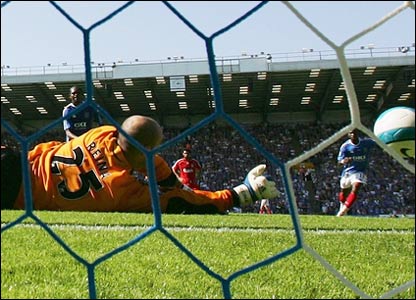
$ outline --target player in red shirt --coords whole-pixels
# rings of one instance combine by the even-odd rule
[[[38,144],[28,154],[33,204],[34,210],[79,211],[136,212],[149,213],[153,211],[149,185],[137,179],[134,172],[139,172],[146,176],[146,156],[115,126],[106,125],[91,129],[86,133],[67,142],[59,142],[55,141]],[[243,183],[233,188],[219,191],[185,190],[167,163],[161,156],[153,155],[156,179],[160,191],[159,198],[161,211],[167,213],[193,213],[197,214],[218,213],[225,213],[233,207],[244,206],[263,198],[273,198],[279,196],[274,182],[267,180],[263,174],[267,165],[259,165],[251,170]],[[2,180],[1,209],[25,209],[24,192],[25,186],[21,184],[22,173],[19,169],[19,153],[1,147],[1,174]],[[126,119],[121,126],[124,132],[147,149],[153,149],[162,142],[163,134],[162,129],[158,123],[149,117],[135,115]]]
[[[172,167],[173,172],[177,175],[178,179],[185,185],[193,189],[200,189],[198,182],[201,173],[202,167],[199,161],[191,157],[191,149],[184,149],[182,153],[183,157],[177,160]]]

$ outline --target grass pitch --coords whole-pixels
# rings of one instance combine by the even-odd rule
[[[2,231],[1,244],[1,299],[53,298],[70,299],[91,298],[91,277],[97,298],[102,299],[140,298],[211,299],[225,298],[223,284],[230,284],[231,298],[266,299],[353,299],[363,297],[355,292],[355,288],[374,298],[386,297],[388,292],[410,282],[409,287],[402,290],[392,298],[399,299],[415,299],[415,224],[414,219],[402,218],[369,218],[348,216],[341,218],[330,216],[300,216],[304,244],[342,275],[352,286],[341,281],[308,251],[303,248],[280,258],[269,260],[298,244],[291,215],[230,214],[226,215],[162,215],[163,230],[148,231],[155,222],[152,214],[113,213],[45,212],[34,213],[51,231],[52,235],[32,219],[28,218],[17,225]],[[23,211],[1,211],[2,227],[23,215]],[[53,234],[60,238],[68,248],[55,241]],[[87,265],[93,266],[93,276],[88,276]],[[188,250],[192,257],[182,250],[181,246]]]

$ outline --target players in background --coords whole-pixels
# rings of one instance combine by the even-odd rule
[[[272,214],[272,211],[270,207],[270,203],[269,199],[262,199],[260,203],[259,214]]]
[[[357,199],[358,191],[360,190],[361,186],[367,183],[367,179],[366,172],[370,156],[371,149],[376,145],[375,141],[369,138],[360,138],[358,134],[358,129],[353,129],[348,134],[348,140],[343,143],[340,148],[337,159],[338,163],[344,165],[341,173],[340,186],[341,190],[339,194],[340,208],[339,212],[337,214],[338,217],[345,215],[351,208],[354,203]]]
[[[147,177],[147,156],[132,144],[131,140],[134,140],[150,150],[160,145],[163,139],[163,129],[155,120],[145,116],[133,115],[126,119],[121,126],[123,133],[112,125],[94,127],[86,133],[67,142],[53,141],[36,145],[28,154],[29,165],[26,170],[30,172],[34,210],[74,211],[131,212],[153,213],[153,200],[148,184],[137,180],[132,174],[133,169]],[[245,207],[260,199],[276,198],[279,194],[275,182],[269,180],[264,176],[266,165],[261,163],[249,171],[243,183],[228,189],[212,191],[184,189],[182,184],[172,171],[171,167],[162,156],[154,154],[154,179],[158,184],[160,210],[167,213],[184,214],[224,214],[234,207]],[[1,147],[1,209],[25,209],[26,185],[22,184],[22,171],[12,165],[22,160],[20,151]],[[3,190],[4,186],[11,187]]]
[[[303,183],[304,187],[308,194],[309,210],[312,213],[320,213],[321,209],[321,206],[319,201],[317,201],[315,197],[316,191],[314,180],[312,173],[312,169],[304,164],[301,164],[299,168],[299,174],[300,178]]]
[[[99,125],[103,125],[101,119],[98,113],[90,106],[66,119],[63,122],[63,126],[66,136],[66,142],[81,135],[89,130],[94,127],[94,122]],[[67,117],[69,113],[77,108],[77,106],[81,105],[85,98],[83,92],[81,88],[73,85],[70,89],[69,99],[70,98],[72,102],[65,106],[63,110],[63,117]]]
[[[183,184],[187,186],[192,189],[200,189],[199,184],[199,180],[201,175],[202,167],[198,160],[191,157],[191,151],[189,148],[185,148],[182,153],[183,157],[177,160],[172,166],[172,170],[179,180]]]

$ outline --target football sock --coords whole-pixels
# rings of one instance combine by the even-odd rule
[[[345,202],[345,204],[349,209],[352,206],[355,201],[356,201],[357,197],[356,193],[352,192],[348,195],[348,196]]]
[[[343,192],[340,192],[339,195],[339,200],[341,203],[345,203],[345,197]]]

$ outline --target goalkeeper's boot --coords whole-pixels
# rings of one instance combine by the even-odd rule
[[[252,169],[247,175],[243,183],[233,188],[239,197],[240,203],[240,207],[243,207],[262,199],[269,199],[274,198],[280,196],[276,186],[275,182],[267,179],[263,174],[265,172],[266,166],[265,164],[261,164]]]

